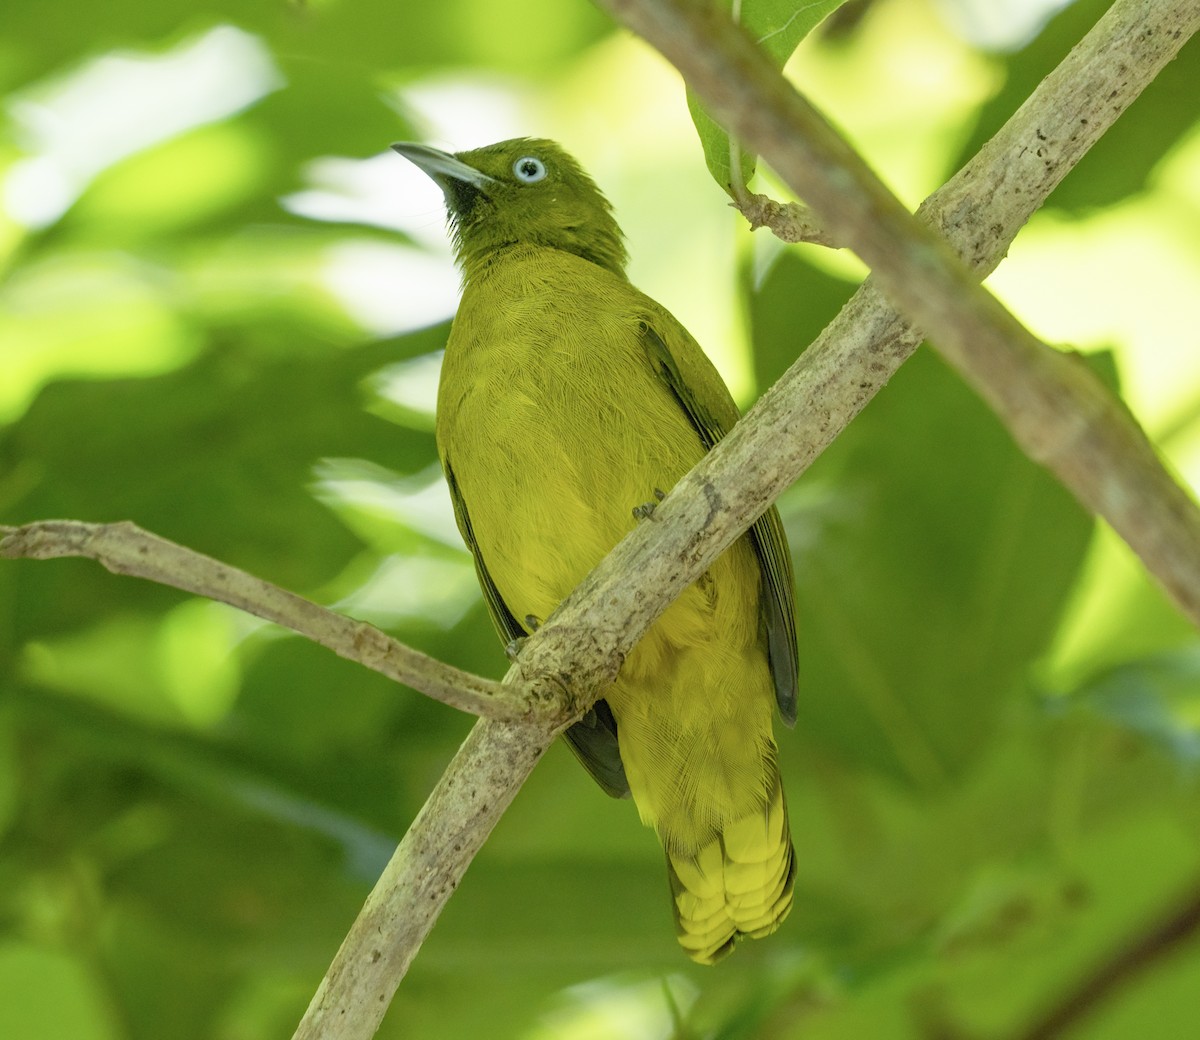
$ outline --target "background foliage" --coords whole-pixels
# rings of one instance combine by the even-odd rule
[[[674,74],[584,2],[318,0],[309,4],[7,0],[0,22],[0,522],[127,519],[366,619],[436,656],[492,676],[504,669],[435,467],[431,393],[455,291],[437,194],[385,146],[401,137],[465,148],[522,132],[563,139],[607,188],[630,239],[634,280],[673,309],[710,349],[745,402],[781,372],[849,295],[862,272],[851,258],[807,247],[787,250],[743,232],[710,178]],[[930,354],[920,353],[782,501],[797,566],[803,689],[798,726],[780,740],[799,863],[796,910],[783,930],[710,971],[689,965],[675,948],[660,852],[629,804],[606,800],[561,747],[551,750],[472,869],[402,987],[383,1036],[836,1038],[1010,1035],[1164,915],[1198,883],[1200,644],[1117,543],[1015,449],[984,407]],[[24,1040],[251,1039],[288,1036],[372,882],[470,721],[237,612],[72,561],[0,566],[0,1036]],[[1094,354],[1183,474],[1200,475],[1200,132],[1196,129],[1200,55],[1194,42],[1057,191],[992,282],[1039,334]],[[1043,27],[1019,5],[883,0],[847,4],[788,66],[904,198],[915,204],[995,130],[1104,9],[1101,0],[1078,0]],[[1200,948],[1191,943],[1109,999],[1079,1037],[1195,1037]]]

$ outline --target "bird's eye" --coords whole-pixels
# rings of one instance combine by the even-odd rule
[[[518,181],[528,184],[535,183],[545,178],[547,172],[544,163],[538,158],[531,156],[519,158],[513,165],[513,172]]]

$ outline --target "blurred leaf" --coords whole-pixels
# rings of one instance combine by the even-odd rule
[[[392,140],[415,134],[415,129],[405,124],[393,106],[386,103],[375,66],[363,63],[361,56],[350,62],[333,61],[320,54],[304,56],[288,51],[281,61],[289,88],[266,97],[247,118],[261,133],[270,137],[281,156],[283,170],[293,175],[301,161],[324,155],[368,156],[383,151]],[[338,5],[346,15],[378,17],[380,6]],[[439,23],[439,14],[429,8],[419,14],[423,24],[431,31]],[[412,18],[417,11],[405,4],[388,8],[403,18]],[[430,38],[422,33],[421,40],[426,43]],[[389,60],[397,60],[394,51]]]
[[[19,810],[21,795],[16,759],[16,734],[11,711],[0,711],[0,843],[15,819]]]
[[[1200,644],[1193,644],[1180,649],[1129,662],[1107,669],[1089,680],[1073,693],[1066,703],[1078,710],[1086,708],[1113,720],[1162,745],[1182,762],[1192,764],[1200,760]]]
[[[115,616],[98,625],[60,639],[32,644],[27,648],[22,673],[27,680],[52,690],[82,695],[110,705],[113,710],[139,715],[161,724],[178,724],[182,722],[178,708],[162,695],[162,678],[151,650],[158,630],[158,623],[146,619]]]
[[[857,289],[855,283],[831,275],[808,261],[805,252],[810,246],[782,250],[756,281],[747,265],[741,273],[743,290],[751,305],[755,382],[761,389],[773,385],[816,338]]]
[[[263,139],[242,123],[223,123],[195,130],[122,161],[100,175],[59,227],[83,242],[99,242],[110,248],[136,248],[141,242],[213,223],[248,198],[257,197],[267,186],[266,179],[274,164]]]
[[[8,995],[0,1004],[0,1035],[25,1040],[61,1040],[67,1036],[75,1040],[116,1040],[120,1035],[108,1009],[100,986],[83,965],[68,955],[49,951],[30,944],[0,943],[0,992]]]
[[[738,22],[754,40],[775,66],[781,69],[803,38],[846,0],[740,0]],[[687,103],[703,147],[706,163],[714,179],[723,190],[732,195],[732,146],[728,134],[709,116],[690,89],[687,94]],[[755,172],[756,156],[739,148],[740,176],[741,184],[747,184]],[[734,0],[721,0],[720,8],[732,11]]]
[[[460,888],[424,947],[425,956],[409,975],[410,988],[400,991],[385,1021],[385,1036],[436,1034],[446,1005],[465,975],[476,979],[476,997],[457,1017],[463,1035],[517,1037],[524,1034],[545,994],[577,982],[628,970],[633,950],[638,963],[655,972],[686,971],[675,948],[663,867],[658,856],[650,871],[604,854],[558,858],[542,855],[523,860],[496,862],[486,849]],[[543,825],[555,826],[553,816]]]
[[[7,513],[11,519],[65,516],[96,520],[131,519],[161,534],[298,589],[311,588],[335,574],[358,548],[355,540],[304,488],[318,457],[328,454],[379,458],[408,471],[426,468],[435,459],[432,436],[401,430],[362,411],[359,382],[385,360],[423,351],[429,339],[417,336],[400,345],[388,344],[341,352],[295,348],[287,353],[217,350],[184,369],[151,379],[58,383],[44,391],[19,423],[0,434],[0,460],[18,460],[32,472],[27,492]],[[114,605],[140,592],[125,582],[109,582],[98,570],[71,594],[56,595],[39,583],[44,599],[19,610],[18,631],[59,631],[90,610],[83,588]],[[71,563],[59,574],[73,579],[80,573]],[[56,563],[42,576],[54,583]]]
[[[193,357],[198,346],[194,331],[164,302],[150,283],[149,272],[121,253],[60,252],[41,263],[29,263],[0,287],[0,333],[5,345],[6,378],[0,385],[0,419],[7,421],[20,416],[41,387],[58,375],[107,377],[156,374],[173,369]],[[13,460],[1,471],[9,483],[24,470],[25,478],[14,482],[23,486],[33,468],[33,459]]]
[[[1006,701],[1022,690],[1028,668],[1047,644],[1083,560],[1093,523],[1056,481],[1019,451],[985,405],[932,355],[920,351],[781,501],[796,560],[802,682],[799,723],[848,754],[919,784],[939,783],[967,768],[996,732]],[[773,313],[789,299],[803,298],[806,277],[800,260],[784,260],[773,269],[753,303],[757,342],[769,356],[795,347],[770,342],[787,328],[773,317],[760,327],[755,316]]]

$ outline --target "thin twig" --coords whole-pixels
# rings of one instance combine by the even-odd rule
[[[1117,950],[1076,985],[1068,989],[1054,1006],[1018,1035],[1017,1040],[1056,1040],[1087,1018],[1116,991],[1135,982],[1147,971],[1174,953],[1186,942],[1195,940],[1200,931],[1200,888],[1194,888],[1175,908],[1145,931],[1137,935],[1126,945]]]
[[[976,279],[939,233],[907,212],[850,147],[800,94],[780,76],[747,36],[716,7],[666,0],[600,0],[601,4],[660,50],[678,69],[715,118],[767,160],[792,189],[812,206],[835,241],[847,243],[869,264],[884,292],[917,326],[929,331],[933,344],[990,405],[1025,452],[1052,471],[1085,506],[1106,519],[1127,542],[1184,613],[1200,626],[1200,510],[1188,492],[1171,476],[1130,414],[1075,357],[1048,348],[1028,332]],[[1172,53],[1200,26],[1200,0],[1144,0],[1136,6],[1144,20],[1169,11],[1170,23],[1154,31],[1135,21],[1125,27],[1132,37],[1119,42],[1118,50]],[[1107,109],[1124,110],[1120,88],[1090,98],[1071,132],[1054,138],[1034,124],[1018,158],[1028,153],[1049,163]],[[1124,63],[1114,70],[1122,87],[1135,77]]]
[[[780,240],[789,244],[806,243],[819,244],[834,248],[838,245],[809,207],[797,202],[781,203],[764,194],[747,193],[739,200],[731,204],[749,221],[751,231],[766,226]]]
[[[113,573],[140,577],[231,605],[290,629],[331,650],[448,705],[481,716],[513,720],[531,717],[533,702],[526,691],[482,678],[443,663],[395,640],[369,624],[346,617],[231,566],[153,534],[127,522],[104,524],[60,520],[35,522],[21,527],[0,526],[0,557],[44,559],[76,555],[96,560]]]

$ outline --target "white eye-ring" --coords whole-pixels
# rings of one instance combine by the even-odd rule
[[[545,178],[547,172],[544,163],[539,159],[533,156],[525,156],[517,160],[513,165],[513,173],[517,180],[527,184],[535,183]]]

